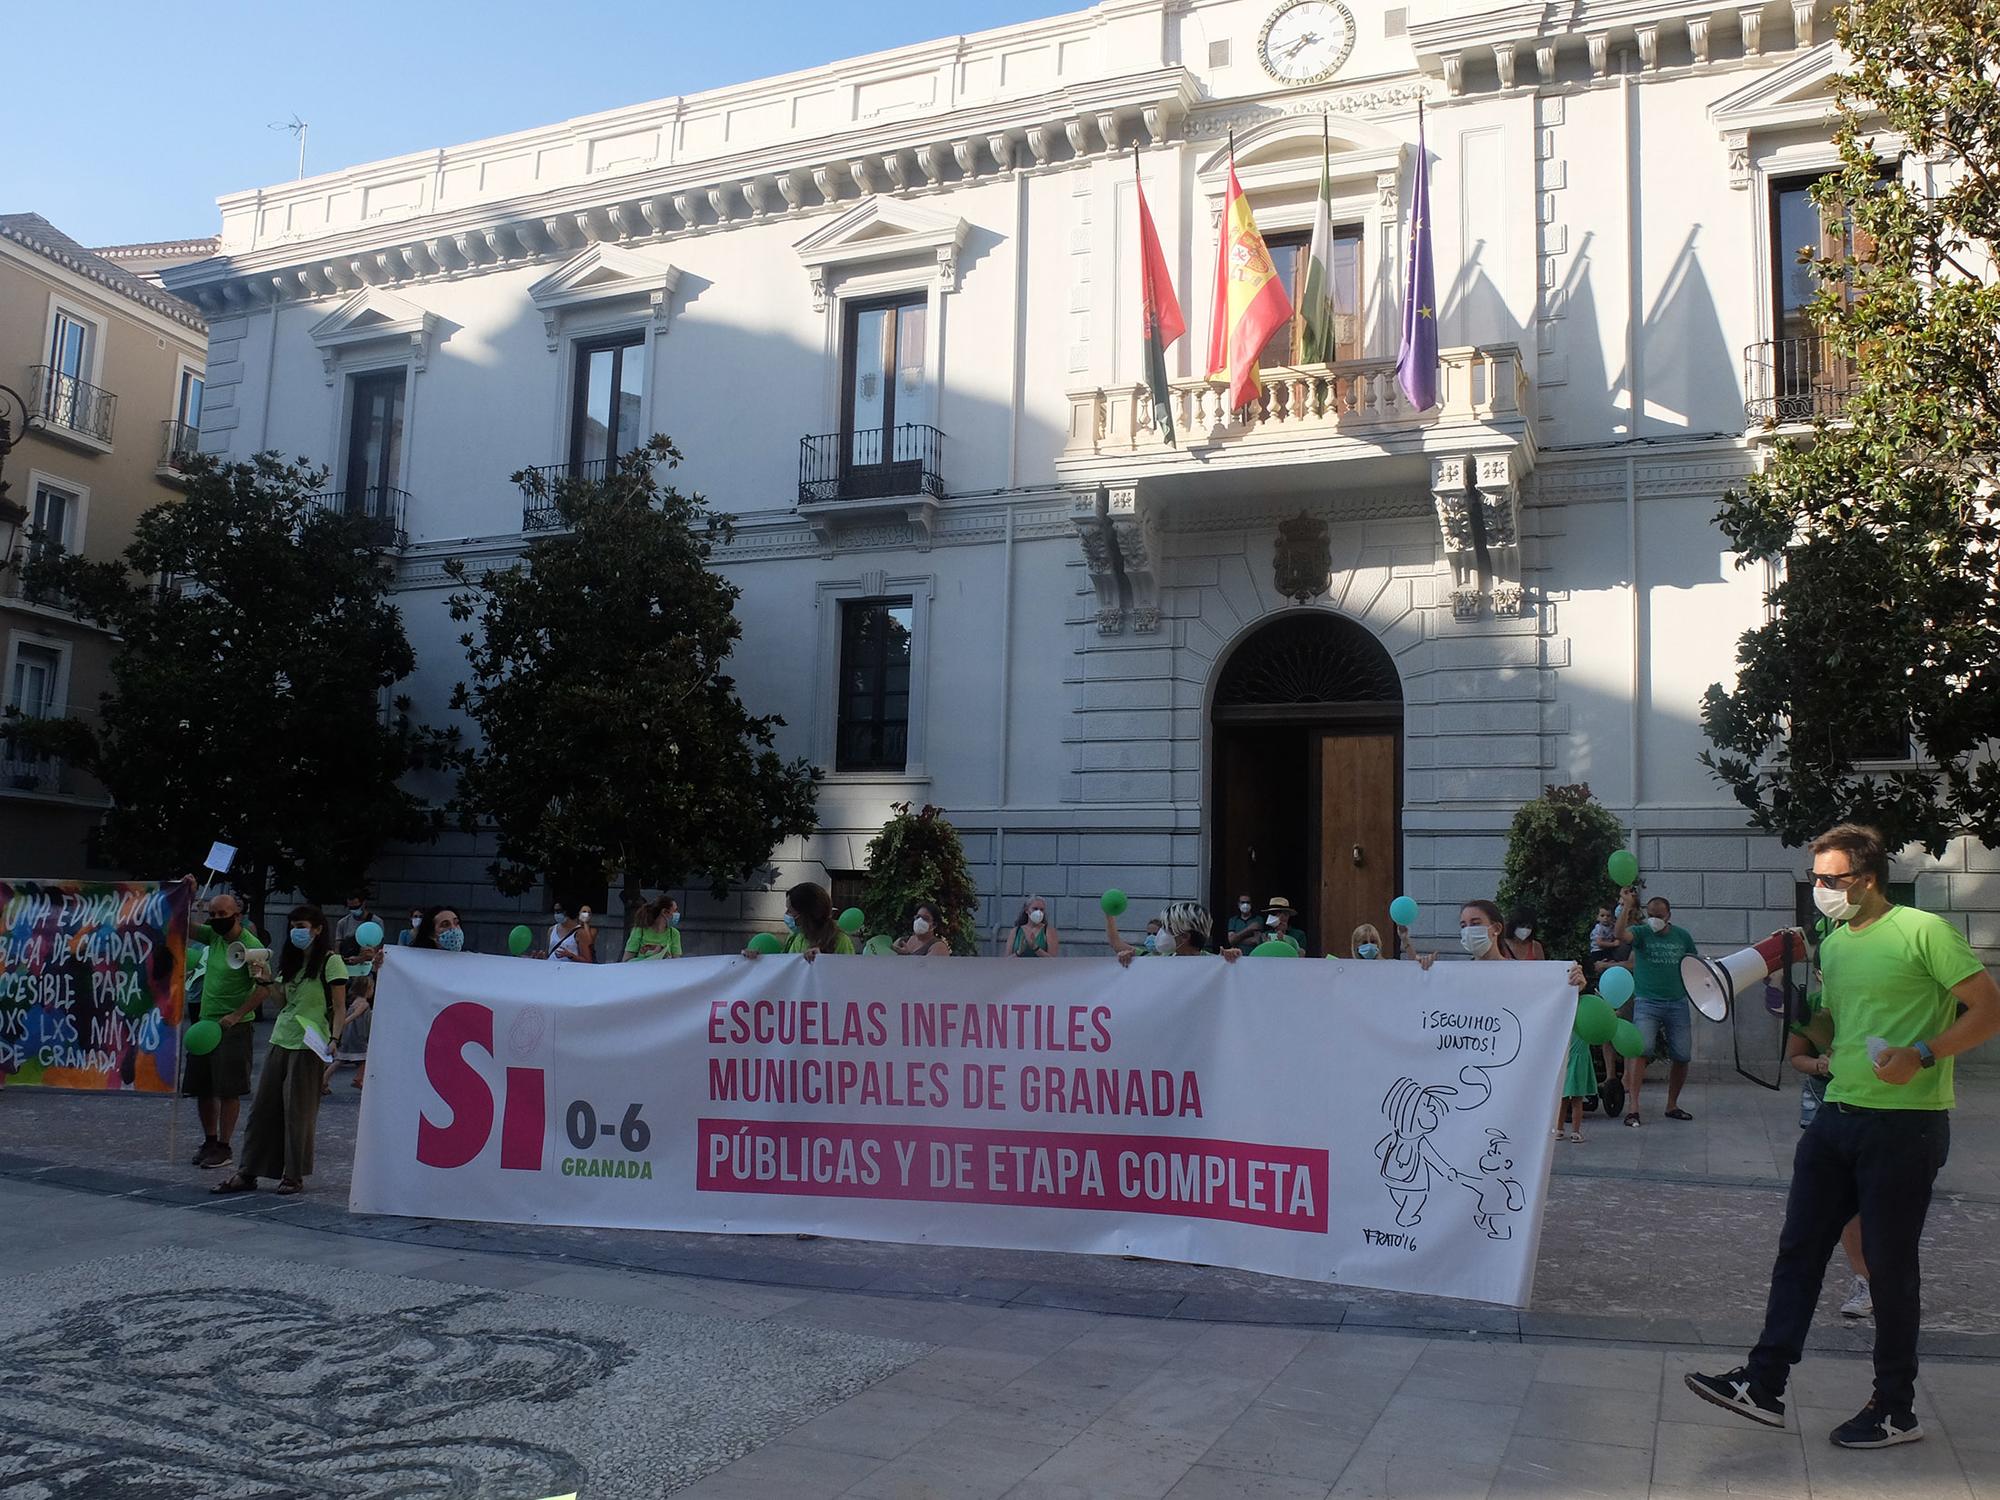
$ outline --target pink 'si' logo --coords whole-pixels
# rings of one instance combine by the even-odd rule
[[[433,1020],[424,1045],[424,1070],[429,1083],[452,1114],[448,1125],[434,1124],[427,1111],[419,1119],[416,1150],[419,1163],[440,1168],[457,1168],[471,1163],[487,1145],[494,1125],[495,1099],[486,1078],[465,1056],[465,1048],[475,1045],[494,1058],[494,1012],[485,1005],[463,1000],[446,1006]],[[512,1170],[541,1170],[546,1129],[545,1074],[541,1068],[506,1067],[501,1122],[500,1167]]]

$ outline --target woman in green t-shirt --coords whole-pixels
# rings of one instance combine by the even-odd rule
[[[275,991],[284,997],[251,1108],[238,1171],[210,1191],[220,1194],[253,1191],[260,1177],[279,1177],[279,1195],[298,1194],[311,1170],[324,1064],[343,1025],[349,971],[333,946],[331,931],[318,906],[300,905],[289,912],[286,939],[276,978],[260,978],[251,1005]],[[242,1024],[238,1016],[223,1024]]]
[[[804,882],[787,889],[784,919],[789,935],[783,950],[789,954],[802,954],[809,963],[821,953],[853,956],[855,950],[850,937],[835,921],[831,897],[823,887],[811,882]],[[756,958],[758,953],[746,946],[743,957]]]
[[[677,958],[683,955],[679,930],[680,913],[674,898],[662,895],[657,901],[642,905],[635,914],[635,920],[624,949],[624,961],[635,961]]]

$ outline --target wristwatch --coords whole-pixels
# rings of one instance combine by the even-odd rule
[[[1935,1067],[1937,1059],[1930,1046],[1925,1041],[1919,1041],[1914,1044],[1914,1049],[1919,1055],[1922,1068],[1927,1069]]]

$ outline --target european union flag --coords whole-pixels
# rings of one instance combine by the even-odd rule
[[[1416,411],[1427,410],[1437,404],[1439,348],[1430,213],[1429,164],[1420,100],[1417,156],[1412,188],[1401,336],[1396,370],[1399,387]]]

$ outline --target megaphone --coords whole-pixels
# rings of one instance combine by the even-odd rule
[[[1806,934],[1799,928],[1780,929],[1758,943],[1716,960],[1691,955],[1681,960],[1680,973],[1691,1002],[1704,1017],[1716,1023],[1726,1020],[1737,997],[1784,967],[1786,959],[1785,945],[1790,940],[1792,959],[1803,959],[1808,951]]]
[[[260,963],[268,967],[272,954],[270,949],[248,947],[241,939],[231,943],[226,951],[226,961],[231,969],[242,969],[254,963]]]

